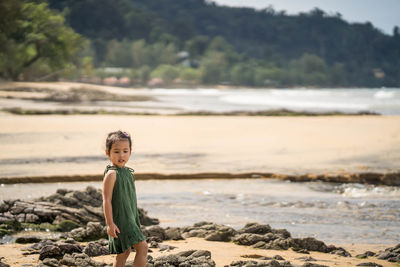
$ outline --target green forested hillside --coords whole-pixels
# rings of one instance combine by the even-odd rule
[[[91,58],[95,68],[104,67],[124,68],[124,73],[137,83],[146,84],[149,79],[156,77],[171,82],[178,78],[193,84],[216,84],[220,83],[255,86],[296,86],[300,85],[317,86],[400,86],[400,41],[399,28],[395,28],[392,35],[386,35],[375,28],[371,23],[351,24],[343,20],[339,14],[328,14],[318,9],[294,16],[268,8],[261,10],[220,6],[208,1],[196,0],[48,0],[49,7],[64,12],[66,21],[74,30],[90,40],[90,44],[81,57]],[[96,73],[103,77],[110,74],[104,73]]]

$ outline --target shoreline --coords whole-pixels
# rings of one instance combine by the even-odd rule
[[[304,85],[297,85],[280,87],[278,86],[260,86],[236,85],[232,84],[232,85],[217,84],[213,85],[205,84],[204,85],[200,84],[193,85],[189,84],[182,85],[178,84],[173,85],[164,85],[159,87],[149,86],[121,85],[117,84],[111,85],[100,83],[95,83],[80,81],[71,81],[67,80],[61,81],[20,81],[4,80],[0,82],[0,88],[8,85],[19,87],[35,84],[39,85],[43,85],[44,87],[48,87],[59,84],[63,85],[67,84],[84,86],[83,85],[91,86],[106,87],[111,87],[133,89],[153,89],[157,88],[174,89],[212,89],[216,88],[221,89],[226,89],[230,88],[235,89],[316,89],[320,88],[325,89],[369,89],[373,88],[392,89],[398,89],[398,87],[380,87],[374,86],[370,87],[362,86],[337,87],[333,86],[318,86],[314,85],[310,86]]]
[[[373,258],[360,259],[355,257],[344,257],[337,255],[311,251],[307,254],[301,254],[291,250],[263,250],[245,246],[240,246],[230,242],[223,242],[209,241],[196,237],[191,237],[184,240],[168,240],[161,243],[165,246],[172,246],[177,247],[171,250],[151,249],[150,255],[154,258],[189,250],[207,250],[211,252],[211,257],[215,262],[217,267],[229,265],[232,261],[239,261],[254,260],[260,263],[259,256],[269,257],[273,257],[278,254],[293,264],[300,266],[306,262],[308,262],[300,257],[309,256],[315,259],[314,263],[332,266],[354,266],[361,263],[373,262],[386,267],[393,266],[397,266],[399,264]],[[21,248],[25,247],[30,244],[15,244],[5,244],[0,246],[7,257],[2,261],[13,266],[19,266],[25,264],[39,264],[38,254],[26,255],[22,255]],[[362,253],[366,251],[372,251],[376,252],[396,244],[335,244],[344,248],[354,255]],[[109,264],[113,262],[115,256],[111,255],[103,255],[101,256],[92,257],[93,260]],[[132,261],[135,253],[131,253],[127,261]]]
[[[177,105],[173,107],[167,106],[159,108],[156,104],[160,101],[153,96],[142,92],[135,92],[135,90],[168,89],[174,90],[187,89],[191,90],[202,89],[234,90],[239,89],[257,90],[250,87],[222,86],[200,86],[196,88],[156,87],[157,88],[138,87],[125,87],[95,84],[76,82],[0,82],[0,99],[6,102],[0,111],[4,113],[18,115],[131,115],[156,116],[165,115],[188,116],[282,116],[286,117],[311,116],[388,116],[392,114],[383,114],[379,112],[358,109],[358,111],[340,111],[340,109],[334,109],[314,111],[304,109],[298,110],[293,107],[289,109],[280,107],[275,108],[271,107],[267,109],[258,109],[258,111],[246,110],[242,110],[240,105],[236,107],[233,111],[211,111],[206,108],[198,108],[194,110],[187,110],[183,109]],[[104,108],[100,108],[96,102],[113,101],[118,105],[123,104],[123,107],[117,108],[106,105]],[[261,89],[278,89],[290,90],[315,89],[319,87],[295,87],[293,88],[258,88]],[[149,106],[137,104],[125,106],[124,102],[138,103],[147,101],[156,102]],[[336,88],[318,88],[322,90]],[[359,88],[341,88],[344,89],[361,89]],[[35,104],[29,102],[29,101],[38,102]]]
[[[204,173],[176,173],[172,174],[152,173],[143,173],[135,174],[135,180],[180,180],[203,179],[275,179],[293,182],[308,182],[317,181],[333,183],[355,183],[392,186],[400,186],[400,172],[375,173],[375,172],[346,173],[337,175],[331,174],[312,174],[290,175],[275,173],[254,172],[238,173],[208,172]],[[35,176],[13,177],[0,177],[0,184],[40,183],[76,182],[103,181],[103,175],[57,175],[55,176]]]
[[[248,116],[259,116],[282,117],[300,116],[304,117],[311,116],[309,117],[326,116],[385,116],[379,113],[366,111],[362,111],[354,113],[337,111],[327,112],[319,112],[297,111],[286,109],[275,109],[256,111],[247,111],[241,110],[226,112],[198,111],[173,113],[169,114],[146,112],[111,111],[103,110],[85,111],[87,110],[69,109],[45,110],[39,109],[23,109],[18,107],[16,108],[2,108],[0,111],[14,115],[24,115],[28,116],[33,115],[63,115],[67,116],[74,115],[112,115],[117,116],[121,115],[140,116],[228,116],[232,117],[239,116],[243,117]]]
[[[315,237],[311,232],[305,236],[295,236],[296,232],[284,227],[276,228],[268,222],[257,222],[260,220],[239,219],[245,225],[237,229],[224,223],[215,223],[213,219],[198,221],[193,224],[187,224],[177,227],[164,227],[160,225],[161,220],[148,214],[148,209],[139,209],[139,214],[142,225],[142,230],[148,241],[152,258],[149,262],[161,261],[161,257],[173,257],[179,253],[189,251],[208,251],[209,259],[214,261],[216,266],[234,266],[233,261],[253,261],[265,264],[274,259],[289,262],[295,266],[302,266],[309,261],[327,266],[353,266],[363,263],[374,263],[378,266],[398,266],[395,262],[400,255],[397,250],[400,245],[396,239],[390,242],[386,239],[382,239],[377,243],[369,243],[365,240],[361,241],[352,241],[328,242],[322,237]],[[3,227],[3,233],[19,240],[9,239],[9,243],[0,245],[0,249],[4,254],[3,262],[12,266],[18,266],[26,264],[39,264],[48,257],[59,264],[69,257],[73,261],[81,257],[91,260],[108,264],[112,262],[115,256],[102,249],[108,247],[106,236],[103,213],[101,209],[102,201],[101,189],[89,186],[83,190],[58,189],[55,193],[33,200],[5,200],[2,206],[3,213],[2,222],[8,222],[8,228]],[[16,217],[20,223],[14,223]],[[288,266],[283,264],[273,266]],[[91,247],[87,242],[91,241]],[[316,233],[315,227],[312,232]]]

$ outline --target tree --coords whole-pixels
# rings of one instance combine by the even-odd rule
[[[206,84],[216,84],[220,82],[225,78],[225,74],[228,64],[224,54],[221,52],[213,51],[209,51],[201,60],[200,67],[202,75],[202,82]]]
[[[69,27],[64,25],[64,17],[56,12],[49,9],[46,3],[26,3],[20,0],[14,1],[1,1],[0,6],[1,13],[0,26],[0,76],[7,79],[17,80],[25,70],[37,62],[47,65],[53,71],[60,69],[72,61],[82,44],[83,40],[80,35],[76,33]]]
[[[170,65],[164,64],[160,65],[151,73],[151,75],[154,78],[161,78],[164,82],[169,83],[170,83],[179,76],[179,72],[176,67]]]
[[[247,63],[238,63],[232,68],[231,73],[231,79],[234,84],[239,85],[246,85],[253,86],[254,84],[254,67]]]
[[[106,58],[106,65],[108,66],[121,67],[131,67],[133,62],[131,50],[131,43],[127,40],[126,39],[121,42],[119,42],[115,40],[110,41],[108,45],[107,53]]]

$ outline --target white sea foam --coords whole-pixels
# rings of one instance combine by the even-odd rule
[[[394,97],[395,96],[395,92],[394,91],[381,90],[377,91],[374,95],[373,94],[374,98],[379,99],[389,99]]]
[[[201,88],[195,89],[171,89],[158,88],[154,89],[151,89],[151,92],[155,94],[164,95],[209,95],[211,96],[216,95],[220,95],[224,92],[220,91],[222,90],[214,89]]]
[[[368,105],[364,103],[344,102],[323,100],[317,100],[319,99],[311,100],[307,97],[301,98],[278,98],[271,96],[259,94],[260,95],[254,94],[256,95],[229,95],[220,97],[221,101],[242,105],[262,105],[267,108],[271,107],[276,108],[296,108],[300,109],[302,108],[307,109],[311,108],[320,109],[327,109],[334,110],[332,109],[345,110],[368,110]]]
[[[357,198],[379,197],[388,198],[400,198],[400,188],[396,187],[386,186],[360,185],[362,184],[351,184],[347,185],[344,185],[343,188],[342,196],[346,197]]]

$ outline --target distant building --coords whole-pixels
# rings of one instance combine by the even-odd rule
[[[378,68],[374,68],[376,69],[373,69],[373,73],[375,78],[380,79],[384,78],[385,76],[385,74],[383,70]]]

